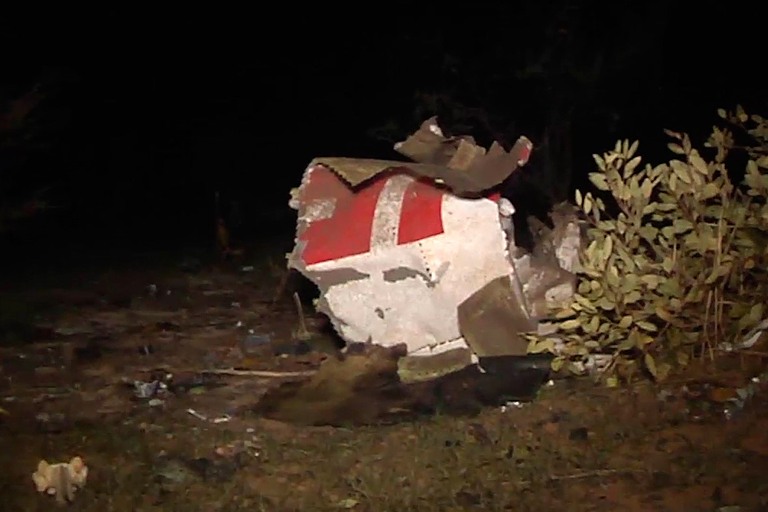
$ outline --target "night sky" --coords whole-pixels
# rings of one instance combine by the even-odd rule
[[[24,126],[26,135],[0,149],[0,200],[15,205],[39,189],[54,208],[19,224],[1,238],[6,253],[30,245],[65,248],[95,245],[135,250],[212,243],[214,191],[220,191],[226,204],[239,202],[243,221],[239,233],[248,239],[292,232],[294,217],[287,204],[290,187],[297,186],[306,164],[315,156],[395,158],[391,143],[411,133],[428,114],[442,114],[452,128],[467,128],[484,143],[494,138],[512,141],[525,134],[538,145],[546,133],[567,133],[573,150],[567,155],[552,145],[533,154],[529,172],[570,166],[577,184],[590,169],[590,154],[608,149],[619,138],[640,138],[645,156],[665,158],[662,127],[684,130],[701,139],[716,121],[715,108],[742,105],[766,115],[761,18],[738,2],[682,2],[642,1],[591,2],[558,0],[551,2],[480,2],[467,4],[400,2],[304,6],[294,2],[255,4],[237,9],[210,4],[207,8],[168,10],[136,7],[6,13],[0,21],[3,67],[0,77],[0,99],[6,104],[36,86],[45,95]],[[475,117],[456,115],[455,104],[474,109]]]

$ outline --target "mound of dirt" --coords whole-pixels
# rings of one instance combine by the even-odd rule
[[[407,384],[401,382],[397,374],[398,360],[406,354],[401,347],[391,349],[372,345],[361,350],[328,358],[320,366],[317,373],[307,380],[287,382],[267,392],[255,407],[255,413],[270,419],[304,425],[323,425],[342,426],[393,423],[413,420],[420,416],[438,413],[454,416],[474,415],[479,413],[483,406],[502,404],[510,400],[527,401],[532,399],[549,374],[548,365],[531,358],[494,358],[484,362],[485,372],[474,366],[429,381]]]

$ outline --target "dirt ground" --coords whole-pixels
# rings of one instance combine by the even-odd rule
[[[419,510],[716,511],[727,512],[768,510],[768,358],[761,351],[719,359],[717,368],[705,363],[659,387],[643,382],[614,391],[594,386],[588,379],[557,379],[546,384],[532,402],[482,408],[463,415],[436,413],[379,422],[369,413],[366,424],[308,426],[264,417],[256,406],[265,393],[286,381],[301,381],[337,349],[322,318],[313,318],[307,306],[309,337],[302,338],[292,297],[293,280],[278,300],[283,262],[277,257],[221,265],[128,263],[18,281],[0,289],[0,433],[0,509],[10,511],[50,510],[56,499],[36,492],[31,476],[41,459],[59,463],[81,455],[89,469],[86,485],[76,493],[70,508],[85,511],[351,510],[356,511]]]

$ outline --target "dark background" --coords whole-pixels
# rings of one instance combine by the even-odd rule
[[[41,197],[51,208],[14,224],[0,236],[3,254],[25,254],[32,246],[39,258],[90,248],[141,250],[213,245],[214,193],[220,190],[224,207],[240,204],[238,235],[246,239],[292,233],[295,218],[286,201],[309,160],[317,156],[395,158],[390,146],[410,133],[429,115],[438,113],[450,131],[470,132],[486,145],[492,138],[508,143],[525,134],[538,146],[526,171],[541,197],[562,198],[592,170],[591,154],[608,150],[618,138],[641,139],[641,153],[655,162],[667,156],[662,127],[689,132],[699,144],[717,120],[715,109],[743,104],[751,112],[766,114],[762,17],[745,2],[616,1],[610,2],[556,0],[551,2],[480,2],[464,4],[404,2],[332,4],[269,3],[227,8],[212,4],[205,8],[105,7],[78,10],[60,7],[5,13],[0,18],[0,100],[8,103],[36,87],[42,98],[0,152],[0,196],[6,205],[26,204],[30,197]]]

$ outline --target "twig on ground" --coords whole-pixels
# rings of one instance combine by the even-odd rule
[[[640,470],[628,469],[601,469],[599,470],[587,471],[564,475],[550,475],[549,479],[553,481],[573,480],[578,479],[607,476],[630,473],[640,473]]]
[[[301,377],[308,377],[314,375],[316,371],[305,371],[283,372],[259,370],[248,370],[226,369],[214,369],[212,370],[203,370],[198,373],[205,374],[239,376],[248,376],[266,378],[278,378]]]

